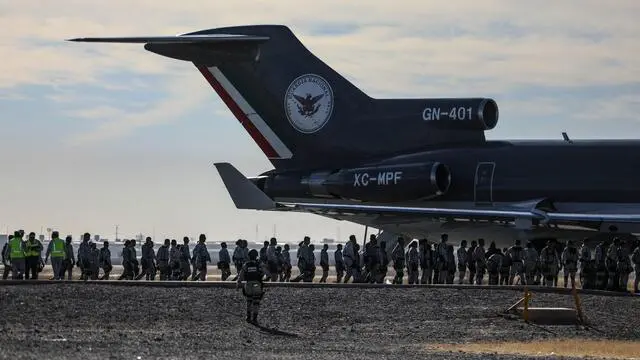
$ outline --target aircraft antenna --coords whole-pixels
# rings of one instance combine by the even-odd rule
[[[562,132],[562,134],[564,141],[569,142],[567,143],[572,143],[572,140],[571,140],[566,132]]]

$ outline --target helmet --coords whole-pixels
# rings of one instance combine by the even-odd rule
[[[249,251],[248,255],[250,260],[254,260],[257,259],[258,255],[258,251],[254,249],[253,249]]]

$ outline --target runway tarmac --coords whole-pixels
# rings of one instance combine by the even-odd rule
[[[206,284],[206,288],[189,285],[179,288],[158,288],[159,283],[136,287],[75,282],[60,283],[40,282],[41,285],[0,283],[0,334],[0,359],[144,359],[155,358],[198,359],[202,358],[247,359],[425,359],[519,359],[524,357],[489,354],[467,354],[437,350],[431,345],[494,341],[535,341],[553,338],[572,338],[634,340],[640,338],[640,329],[635,323],[640,315],[638,298],[581,295],[582,303],[588,319],[596,327],[589,330],[568,326],[536,326],[503,318],[499,314],[522,296],[519,291],[469,288],[464,289],[392,287],[364,288],[325,286],[319,288],[285,287],[269,287],[264,299],[260,319],[265,328],[259,329],[244,322],[244,299],[238,290]],[[538,306],[572,306],[571,296],[534,292],[533,305]]]

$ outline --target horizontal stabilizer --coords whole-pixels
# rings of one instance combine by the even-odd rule
[[[188,43],[216,43],[240,41],[241,42],[263,42],[269,40],[269,37],[265,36],[242,35],[234,34],[208,34],[204,35],[187,35],[165,36],[150,36],[128,37],[92,37],[67,39],[67,41],[80,42],[118,43],[146,43],[165,44]]]
[[[271,199],[254,184],[229,163],[214,163],[235,205],[239,209],[267,210],[275,208],[275,202]]]

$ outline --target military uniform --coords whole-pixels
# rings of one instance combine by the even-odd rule
[[[7,280],[10,272],[11,270],[11,266],[9,262],[9,258],[8,254],[9,250],[9,241],[14,238],[12,234],[8,241],[3,245],[1,253],[2,261],[3,266],[4,266],[2,278],[3,280]]]
[[[578,254],[577,249],[573,245],[568,243],[564,249],[561,256],[561,260],[563,265],[564,271],[564,287],[567,288],[568,284],[569,276],[571,281],[572,287],[575,286],[575,278],[577,270]]]
[[[342,279],[343,278],[345,269],[345,265],[341,248],[338,248],[334,253],[334,258],[336,273],[336,283],[341,283]]]
[[[203,242],[199,242],[194,248],[193,252],[194,266],[193,272],[194,272],[195,280],[205,281],[207,274],[207,262],[211,262],[211,258],[206,246]]]
[[[112,271],[113,267],[111,261],[111,254],[110,250],[108,246],[104,246],[100,249],[99,256],[99,264],[102,269],[104,273],[104,275],[100,278],[103,280],[109,280],[110,276],[110,272]]]
[[[633,270],[628,254],[625,248],[622,245],[619,249],[618,256],[617,271],[619,278],[618,290],[621,291],[626,292],[627,290],[629,279],[629,275]]]
[[[179,258],[180,270],[182,280],[186,280],[192,275],[191,266],[192,259],[191,254],[188,243],[183,243],[180,249],[180,254]]]
[[[378,258],[378,251],[379,247],[375,235],[372,235],[369,242],[365,245],[364,254],[365,267],[365,271],[364,282],[375,283],[375,279],[377,270]]]
[[[320,254],[320,265],[322,269],[322,276],[319,282],[323,283],[326,282],[328,276],[329,270],[329,259],[328,252],[326,247],[323,247]]]
[[[346,274],[344,278],[344,283],[347,283],[351,278],[353,274],[353,266],[356,255],[354,251],[354,242],[350,240],[345,244],[343,251],[343,256]]]
[[[378,248],[378,259],[377,261],[378,265],[376,270],[375,281],[376,283],[380,284],[384,283],[388,270],[388,266],[389,262],[388,255],[386,248],[386,241],[381,241]]]
[[[634,265],[635,270],[634,291],[636,293],[638,293],[640,289],[639,290],[640,276],[640,246],[639,246],[634,249],[631,259],[631,260]]]
[[[264,295],[263,285],[262,281],[264,274],[259,263],[255,260],[250,260],[244,264],[238,277],[238,286],[240,286],[242,281],[246,281],[243,287],[243,295],[245,296],[247,303],[247,316],[246,321],[248,322],[257,323],[257,318],[259,310],[260,302]]]
[[[29,274],[31,274],[31,279],[38,279],[39,272],[41,271],[41,265],[42,261],[41,254],[43,250],[43,246],[41,242],[33,236],[29,236],[31,237],[24,242],[25,263],[26,267],[25,275],[25,279],[29,279]]]
[[[544,248],[542,250],[539,258],[541,266],[541,270],[545,281],[544,285],[549,287],[553,287],[554,283],[554,278],[558,268],[559,260],[553,244],[549,244]]]
[[[80,280],[86,280],[86,273],[88,270],[88,258],[90,250],[89,244],[89,240],[90,239],[86,238],[80,243],[77,255],[77,265],[80,269],[81,274],[80,276]]]
[[[65,259],[63,262],[63,267],[61,275],[63,279],[67,274],[67,280],[72,280],[73,276],[73,269],[75,265],[76,260],[72,242],[71,243],[72,239],[68,236],[65,240]]]
[[[526,284],[526,278],[524,270],[524,249],[519,245],[515,245],[510,247],[507,251],[506,256],[509,257],[511,263],[509,275],[508,285],[513,285],[517,275],[521,284]]]
[[[100,250],[96,248],[95,244],[91,244],[89,252],[87,259],[86,276],[84,280],[92,279],[90,280],[96,280],[98,279],[100,264],[99,257],[100,259]]]
[[[217,266],[221,271],[221,280],[224,281],[231,275],[230,266],[231,259],[230,258],[229,253],[226,247],[222,247],[219,252],[218,257],[219,261]]]
[[[486,264],[489,275],[489,279],[488,284],[491,285],[498,285],[499,279],[500,270],[502,265],[502,255],[499,253],[495,253],[488,257]]]
[[[525,278],[525,285],[534,285],[537,265],[539,256],[537,250],[533,248],[531,244],[528,244],[526,248],[523,251],[524,268]]]
[[[171,275],[171,269],[169,263],[170,259],[170,255],[169,250],[171,245],[165,242],[162,246],[160,246],[156,253],[156,258],[158,266],[158,269],[160,273],[160,280],[163,281],[169,280]]]
[[[476,277],[476,285],[482,285],[485,271],[486,271],[486,260],[484,247],[482,245],[478,245],[474,251],[473,258],[475,263]]]
[[[438,273],[437,284],[445,284],[447,279],[448,270],[447,261],[447,246],[446,242],[440,242],[436,247],[436,259],[435,268]]]
[[[267,276],[269,277],[270,281],[274,282],[278,280],[279,270],[279,265],[277,256],[276,251],[276,242],[272,240],[272,243],[267,247],[266,254],[266,266],[268,271]]]
[[[583,288],[585,288],[584,285],[586,279],[585,278],[585,267],[590,266],[591,258],[592,257],[590,248],[586,245],[586,242],[584,242],[580,249],[579,253],[580,253],[579,259],[580,263],[580,281],[582,285]],[[591,286],[594,287],[593,283]]]
[[[466,275],[466,273],[469,253],[468,255],[467,250],[465,247],[461,246],[457,251],[456,256],[457,254],[457,261],[458,275],[459,279],[458,284],[463,284],[464,279]]]
[[[502,260],[500,274],[499,285],[510,285],[509,281],[510,279],[510,270],[512,266],[512,264],[511,257],[507,255],[508,253],[508,249],[504,247],[504,250],[502,254]]]
[[[182,254],[180,247],[176,245],[172,241],[169,251],[169,262],[171,271],[170,280],[181,280],[182,278],[180,263],[180,258]]]
[[[123,272],[120,278],[127,280],[134,280],[134,264],[131,258],[136,254],[131,251],[131,245],[128,245],[123,248],[121,255],[122,257],[123,268]]]
[[[601,243],[596,246],[595,251],[595,255],[594,262],[595,260],[596,278],[596,289],[605,290],[607,286],[607,282],[608,278],[607,274],[606,257],[606,253],[607,251],[605,243]]]
[[[408,284],[418,284],[419,274],[420,261],[419,257],[419,253],[417,249],[417,244],[414,239],[409,245],[409,249],[406,254],[407,269],[408,275]]]
[[[432,280],[433,272],[432,251],[431,246],[426,239],[422,239],[419,243],[420,266],[422,271],[421,275],[420,284],[431,284]]]
[[[394,263],[393,267],[394,267],[396,274],[393,281],[393,284],[402,284],[403,282],[405,262],[404,240],[397,242],[392,252],[392,259]]]
[[[285,245],[285,247],[283,251],[282,252],[282,258],[283,264],[282,262],[283,270],[283,280],[281,281],[288,282],[289,282],[291,278],[291,273],[292,269],[290,253],[287,245]]]
[[[618,260],[619,244],[616,242],[610,246],[608,250],[605,262],[607,269],[608,276],[608,280],[607,289],[614,291],[618,289],[619,281],[619,275],[617,271]]]
[[[135,278],[138,280],[143,278],[141,277],[145,277],[145,280],[149,280],[154,281],[156,274],[156,266],[155,262],[156,258],[155,253],[153,248],[154,244],[150,239],[146,239],[148,240],[142,245],[141,250],[141,258],[142,272]]]

